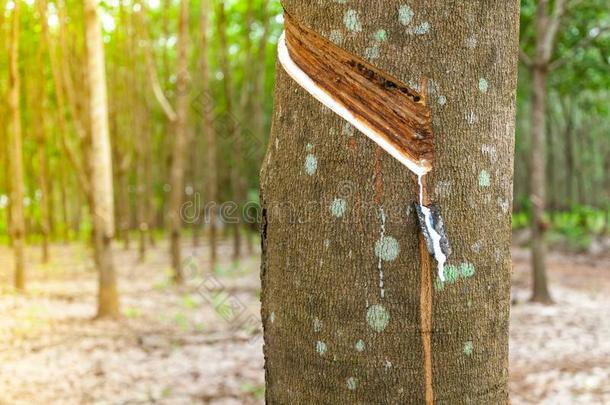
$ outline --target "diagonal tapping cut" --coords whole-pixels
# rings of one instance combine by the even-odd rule
[[[280,39],[278,47],[278,56],[281,63],[290,76],[314,97],[353,125],[418,176],[422,176],[431,170],[434,156],[434,139],[431,120],[431,112],[423,96],[399,80],[380,70],[364,60],[340,48],[317,33],[301,24],[285,11],[285,30]]]

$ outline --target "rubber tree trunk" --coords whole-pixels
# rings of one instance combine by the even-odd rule
[[[552,302],[548,289],[545,265],[546,249],[544,239],[546,225],[544,220],[546,187],[545,176],[545,139],[546,117],[545,111],[546,81],[546,71],[539,69],[533,69],[532,89],[533,93],[532,112],[532,146],[530,182],[530,197],[532,204],[532,218],[531,222],[532,238],[533,292],[532,301],[548,303]]]
[[[214,126],[214,108],[210,85],[209,65],[207,60],[209,48],[208,31],[211,9],[211,5],[210,0],[205,0],[201,2],[200,18],[200,29],[201,33],[200,46],[199,73],[201,77],[201,87],[204,103],[207,103],[201,106],[202,116],[202,127],[205,134],[206,154],[206,194],[209,205],[206,221],[209,225],[209,247],[210,271],[214,271],[217,261],[217,213],[218,185],[217,162],[217,149],[216,134]]]
[[[223,88],[225,96],[225,112],[227,127],[227,134],[232,150],[232,156],[230,173],[231,191],[233,200],[239,208],[239,215],[231,226],[233,233],[233,247],[232,260],[238,260],[241,255],[241,227],[242,223],[241,218],[241,209],[245,199],[245,185],[243,181],[243,158],[242,137],[238,127],[239,123],[236,123],[233,98],[232,81],[229,58],[229,45],[227,35],[227,18],[224,1],[216,0],[216,30],[218,35],[219,45],[219,50],[220,68],[223,74]]]
[[[10,232],[15,262],[14,285],[17,290],[25,290],[25,260],[24,256],[25,244],[25,227],[23,202],[24,196],[24,177],[23,170],[22,137],[20,102],[20,76],[18,64],[19,54],[20,7],[19,2],[15,2],[12,14],[10,39],[9,62],[9,92],[8,99],[10,119],[10,128],[8,132],[8,161],[10,200]]]
[[[114,234],[113,180],[111,150],[109,130],[104,49],[100,23],[97,7],[97,0],[85,0],[84,4],[85,22],[86,56],[89,81],[89,105],[91,133],[91,176],[90,181],[93,200],[91,207],[92,214],[95,258],[99,276],[97,317],[118,317],[120,313],[114,262],[111,244]]]
[[[429,78],[436,143],[436,163],[428,183],[431,198],[441,206],[453,251],[447,269],[447,283],[441,283],[435,274],[420,273],[417,220],[411,207],[416,198],[416,185],[407,169],[316,101],[278,68],[272,133],[261,173],[262,231],[262,317],[264,325],[267,402],[271,404],[298,403],[433,403],[508,404],[508,332],[509,312],[511,219],[519,7],[517,0],[498,3],[468,1],[460,3],[413,1],[407,6],[395,1],[357,1],[325,7],[304,0],[285,0],[284,6],[295,18],[407,83]],[[434,278],[432,329],[422,328],[420,298],[432,288],[419,282]],[[431,364],[426,366],[423,343],[431,337]],[[383,276],[383,295],[379,286]]]
[[[182,284],[183,278],[181,267],[181,248],[180,244],[182,224],[181,211],[184,199],[184,174],[186,165],[187,123],[188,101],[188,57],[187,53],[188,43],[188,20],[189,0],[181,0],[180,10],[178,44],[176,95],[176,120],[174,124],[175,133],[170,174],[171,193],[170,194],[169,219],[171,236],[170,247],[171,261],[174,281]]]

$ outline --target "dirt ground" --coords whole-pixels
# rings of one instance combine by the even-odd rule
[[[226,260],[219,265],[214,276],[206,276],[205,248],[185,248],[185,256],[194,258],[187,262],[186,286],[177,289],[168,282],[169,270],[165,243],[149,251],[145,264],[138,263],[136,251],[117,249],[116,260],[120,277],[121,300],[124,318],[118,321],[94,321],[96,278],[87,248],[82,245],[52,246],[52,263],[40,265],[38,248],[29,250],[29,285],[27,295],[17,295],[5,286],[11,285],[10,271],[0,273],[0,404],[263,404],[263,372],[262,341],[259,328],[259,296],[258,259],[256,251],[237,265]],[[511,385],[513,404],[610,404],[610,256],[594,258],[553,253],[549,259],[550,278],[556,306],[528,304],[529,286],[528,252],[515,249],[511,345]],[[11,254],[8,248],[0,246],[0,269],[11,269]],[[230,244],[222,244],[220,257],[230,257]]]

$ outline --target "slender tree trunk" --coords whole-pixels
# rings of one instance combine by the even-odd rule
[[[329,112],[278,68],[272,132],[261,174],[262,232],[262,317],[265,331],[266,397],[268,404],[311,403],[430,404],[434,402],[456,404],[508,404],[508,332],[511,267],[510,244],[519,7],[517,0],[493,3],[472,1],[453,3],[418,0],[399,7],[397,1],[358,1],[321,7],[317,2],[286,0],[283,5],[293,17],[319,32],[329,34],[349,52],[368,57],[376,66],[407,82],[432,79],[428,101],[432,109],[436,149],[434,169],[427,182],[431,198],[441,207],[453,251],[446,269],[447,283],[421,268],[416,214],[409,207],[417,198],[417,186],[407,169],[356,130],[353,134],[341,119]],[[425,318],[430,299],[433,303],[431,318]]]
[[[171,185],[169,213],[169,218],[171,238],[170,245],[171,262],[174,273],[174,281],[182,284],[183,278],[181,267],[181,248],[180,244],[182,224],[181,211],[184,199],[184,175],[186,159],[187,128],[188,96],[187,86],[188,82],[188,38],[189,4],[188,0],[181,0],[180,9],[177,66],[176,101],[176,120],[174,124],[175,133],[171,167],[170,171]]]
[[[548,289],[545,265],[545,258],[546,250],[544,236],[547,225],[544,218],[545,208],[545,190],[546,186],[545,177],[545,137],[546,117],[545,113],[546,79],[546,71],[539,69],[534,69],[532,83],[533,100],[532,105],[532,131],[530,189],[530,198],[532,205],[532,219],[531,223],[532,235],[533,292],[532,301],[547,303],[552,302]]]
[[[46,106],[39,105],[39,119],[36,137],[39,168],[39,183],[41,191],[40,209],[41,213],[40,223],[42,236],[42,263],[48,263],[49,259],[50,214],[49,208],[49,203],[50,197],[49,192],[48,165],[46,145]],[[44,104],[44,95],[41,95],[39,102]],[[44,87],[44,80],[39,84]]]
[[[109,130],[104,49],[100,24],[97,7],[97,0],[85,0],[84,5],[86,47],[87,51],[86,59],[89,76],[88,84],[90,120],[91,128],[91,175],[90,182],[94,199],[92,207],[92,216],[94,231],[94,246],[99,275],[98,306],[97,317],[118,317],[120,313],[115,271],[111,244],[114,233],[114,218],[111,147]]]
[[[202,126],[205,136],[205,141],[207,154],[206,165],[206,193],[208,208],[205,213],[207,223],[209,230],[209,244],[210,266],[211,272],[215,269],[217,261],[217,213],[218,187],[217,164],[217,150],[216,135],[214,125],[214,99],[211,92],[209,68],[208,63],[209,43],[208,39],[209,17],[211,9],[210,0],[203,0],[201,3],[200,18],[201,41],[200,45],[201,51],[199,62],[199,73],[201,77],[201,86],[203,105],[201,106],[202,116]]]
[[[547,225],[544,218],[546,200],[545,145],[546,117],[546,85],[550,64],[561,19],[565,11],[566,0],[555,0],[552,11],[549,11],[549,0],[538,0],[535,24],[536,30],[536,43],[534,60],[529,66],[532,76],[532,139],[531,152],[530,197],[532,208],[531,228],[532,232],[532,252],[533,290],[532,301],[546,303],[552,303],[548,288],[545,264],[546,249],[544,237]]]
[[[9,61],[9,93],[10,129],[8,133],[8,165],[10,181],[10,220],[11,238],[15,262],[15,272],[14,285],[17,290],[25,290],[25,259],[24,255],[25,245],[25,227],[23,202],[24,196],[24,181],[22,147],[22,136],[20,102],[20,77],[18,64],[19,58],[20,2],[16,1],[14,5],[11,22]]]
[[[223,86],[225,97],[225,113],[227,125],[228,138],[232,147],[231,176],[232,197],[240,210],[243,202],[242,164],[243,163],[241,134],[239,132],[235,120],[233,108],[233,95],[229,61],[228,56],[228,44],[226,32],[227,27],[226,16],[224,1],[215,0],[217,3],[216,13],[217,27],[217,32],[219,39],[220,65],[223,75]],[[232,227],[234,232],[233,237],[233,259],[237,260],[241,255],[241,212],[239,209],[237,221]]]

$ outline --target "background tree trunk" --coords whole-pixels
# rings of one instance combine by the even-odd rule
[[[421,268],[418,250],[418,224],[411,205],[416,199],[416,185],[407,169],[316,101],[278,68],[272,133],[261,174],[261,201],[263,209],[262,316],[265,332],[267,403],[425,403],[425,374],[432,372],[431,396],[439,403],[508,404],[508,324],[511,263],[510,252],[513,158],[519,4],[515,1],[493,3],[470,1],[457,3],[413,1],[406,5],[390,0],[375,2],[361,0],[327,7],[300,0],[286,0],[283,5],[292,16],[408,83],[418,83],[424,77],[431,79],[429,102],[432,108],[436,140],[436,165],[428,181],[431,198],[441,206],[453,249],[444,285],[432,273],[423,275],[434,280],[432,331],[420,327]],[[424,371],[423,341],[431,334],[432,368]],[[380,278],[384,280],[383,294],[379,286]]]
[[[227,27],[226,15],[224,1],[220,0],[214,0],[218,3],[216,8],[217,32],[219,40],[220,66],[223,76],[223,85],[225,101],[225,115],[227,128],[226,130],[229,142],[232,147],[230,175],[231,192],[237,206],[241,209],[244,199],[244,195],[242,175],[242,168],[243,164],[241,135],[238,130],[233,107],[233,93],[228,54],[229,53],[227,37],[226,31]],[[233,259],[236,260],[241,256],[241,212],[239,209],[237,221],[232,227],[234,232],[233,237]]]
[[[20,10],[20,2],[16,1],[14,5],[12,15],[11,26],[9,60],[9,95],[8,99],[10,115],[10,129],[8,133],[8,148],[9,154],[7,158],[8,162],[9,180],[11,239],[15,262],[15,289],[20,290],[25,290],[25,259],[24,255],[25,243],[25,227],[23,202],[24,198],[24,183],[20,99],[20,75],[18,66],[19,54]]]
[[[532,138],[531,151],[530,197],[532,209],[531,227],[532,233],[532,246],[533,290],[532,301],[546,303],[552,302],[548,287],[545,264],[546,249],[544,237],[547,226],[544,217],[546,201],[545,142],[546,120],[546,105],[547,80],[550,64],[561,19],[565,11],[566,0],[557,0],[551,12],[549,12],[549,0],[540,0],[537,7],[535,27],[536,31],[536,43],[534,59],[529,65],[532,76],[532,113],[531,134]]]
[[[97,7],[97,0],[85,0],[84,5],[85,21],[86,57],[89,76],[89,105],[91,132],[91,176],[90,181],[93,198],[91,207],[94,232],[94,246],[99,275],[98,306],[97,317],[118,317],[120,314],[115,271],[111,246],[114,233],[113,185],[111,149],[108,122],[108,111],[104,51],[100,24]]]
[[[170,174],[171,189],[169,210],[168,214],[171,236],[170,247],[171,261],[174,274],[174,281],[180,284],[183,280],[181,268],[181,249],[180,245],[182,224],[181,209],[184,199],[184,175],[186,160],[185,152],[187,140],[187,128],[188,96],[188,57],[187,53],[188,41],[189,4],[188,0],[181,0],[179,24],[176,93],[176,110],[175,133]]]
[[[217,261],[217,213],[218,187],[217,164],[217,149],[216,134],[214,126],[214,100],[211,93],[209,68],[207,59],[209,47],[208,37],[209,17],[211,9],[210,0],[202,0],[201,5],[200,18],[201,40],[200,46],[201,50],[199,65],[199,72],[201,76],[202,94],[203,105],[201,106],[202,116],[202,128],[205,134],[205,141],[207,153],[206,166],[206,195],[209,208],[204,214],[207,215],[207,220],[209,231],[210,271],[214,271]]]

